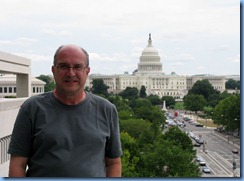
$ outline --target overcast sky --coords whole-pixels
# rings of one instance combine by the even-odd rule
[[[31,59],[32,76],[37,76],[43,74],[51,74],[51,69],[54,53],[59,46],[63,44],[76,44],[87,50],[90,55],[90,59],[91,73],[97,73],[109,75],[114,74],[122,74],[126,71],[132,73],[138,66],[140,56],[143,50],[148,45],[148,36],[151,32],[153,46],[158,50],[163,66],[163,73],[168,74],[175,72],[179,75],[209,74],[220,75],[225,75],[240,74],[240,0],[1,0],[0,7],[0,51],[22,56]]]

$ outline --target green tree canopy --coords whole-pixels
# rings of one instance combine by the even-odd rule
[[[118,112],[121,111],[125,111],[129,110],[130,112],[131,108],[128,104],[129,104],[129,101],[124,99],[120,96],[116,95],[111,95],[106,98],[112,103],[115,104],[116,107]]]
[[[239,94],[235,94],[235,95],[230,96],[219,102],[219,103],[215,108],[213,113],[214,123],[216,124],[225,126],[226,130],[229,131],[233,131],[236,129],[240,130],[240,96]]]
[[[148,152],[142,154],[141,157],[140,162],[138,163],[140,171],[139,172],[145,177],[195,177],[199,176],[199,168],[193,160],[196,156],[196,152],[192,150],[188,149],[183,149],[181,145],[175,144],[174,140],[169,139],[165,139],[165,136],[161,136],[152,146],[148,148]],[[183,137],[188,135],[184,134]],[[168,134],[170,136],[170,130]],[[176,133],[171,133],[174,134]]]
[[[122,176],[125,177],[136,177],[140,175],[136,172],[136,166],[139,160],[139,157],[136,156],[137,154],[138,149],[136,140],[132,137],[126,132],[121,132],[120,136],[121,138],[121,142],[123,150],[123,154],[121,159],[122,163]]]
[[[191,152],[193,149],[192,141],[189,137],[189,136],[185,135],[187,134],[183,132],[177,127],[172,127],[164,134],[164,138],[172,141],[173,144],[181,146],[181,147],[183,150],[187,150]]]
[[[140,134],[147,130],[150,130],[151,124],[150,122],[145,120],[139,119],[135,119],[131,118],[133,119],[121,120],[120,121],[120,128],[121,132],[126,132],[134,138],[137,139],[139,139]]]
[[[187,95],[183,98],[184,102],[184,107],[185,105],[186,110],[195,111],[195,112],[200,111],[202,111],[205,105],[206,107],[207,103],[204,97],[202,96],[204,95],[190,94],[189,94]]]
[[[161,99],[162,104],[164,100],[166,103],[166,107],[169,108],[167,107],[172,108],[173,108],[176,102],[174,98],[171,96],[163,96]]]
[[[212,85],[213,84],[210,84],[208,80],[204,79],[205,80],[198,80],[188,92],[188,94],[194,94],[203,95],[206,100],[208,100],[208,98],[211,94],[215,94],[220,92],[216,91]]]
[[[239,91],[240,87],[240,81],[237,81],[233,79],[230,79],[226,81],[225,85],[226,89],[238,89]]]
[[[161,100],[158,95],[150,95],[146,98],[151,102],[152,105],[158,105],[162,104]]]
[[[108,96],[108,91],[106,90],[110,87],[108,86],[104,83],[103,79],[93,79],[92,84],[91,92],[95,94],[101,95]]]
[[[125,87],[127,88],[118,94],[124,98],[124,99],[128,99],[129,100],[138,98],[138,94],[139,92],[137,88],[133,87]]]
[[[44,87],[44,92],[46,92],[54,90],[55,86],[55,82],[52,76],[48,75],[41,75],[37,77],[36,78],[45,82],[46,83]]]
[[[146,88],[143,84],[143,86],[141,86],[140,93],[139,92],[139,97],[144,98],[146,98],[147,94],[146,93]]]

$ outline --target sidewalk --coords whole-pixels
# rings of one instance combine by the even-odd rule
[[[211,132],[220,138],[226,141],[226,142],[233,143],[234,146],[239,148],[240,150],[240,139],[238,138],[234,138],[234,139],[233,141],[233,136],[222,134],[224,133],[220,133],[218,132],[213,130],[213,131]],[[229,140],[228,142],[228,138],[229,136]]]

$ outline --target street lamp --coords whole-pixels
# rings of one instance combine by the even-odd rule
[[[235,177],[235,176],[236,162],[234,156],[234,152],[233,154],[233,168],[232,166],[233,170],[233,177]]]

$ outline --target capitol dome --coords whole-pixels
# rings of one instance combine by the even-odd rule
[[[145,48],[144,49],[142,52],[141,56],[158,56],[160,59],[158,52],[152,45],[151,34],[149,34],[148,46]]]
[[[148,45],[142,52],[141,56],[140,57],[140,61],[138,64],[137,75],[138,73],[143,74],[162,74],[162,65],[160,61],[160,57],[158,51],[153,47],[152,43],[151,34],[149,34]]]

